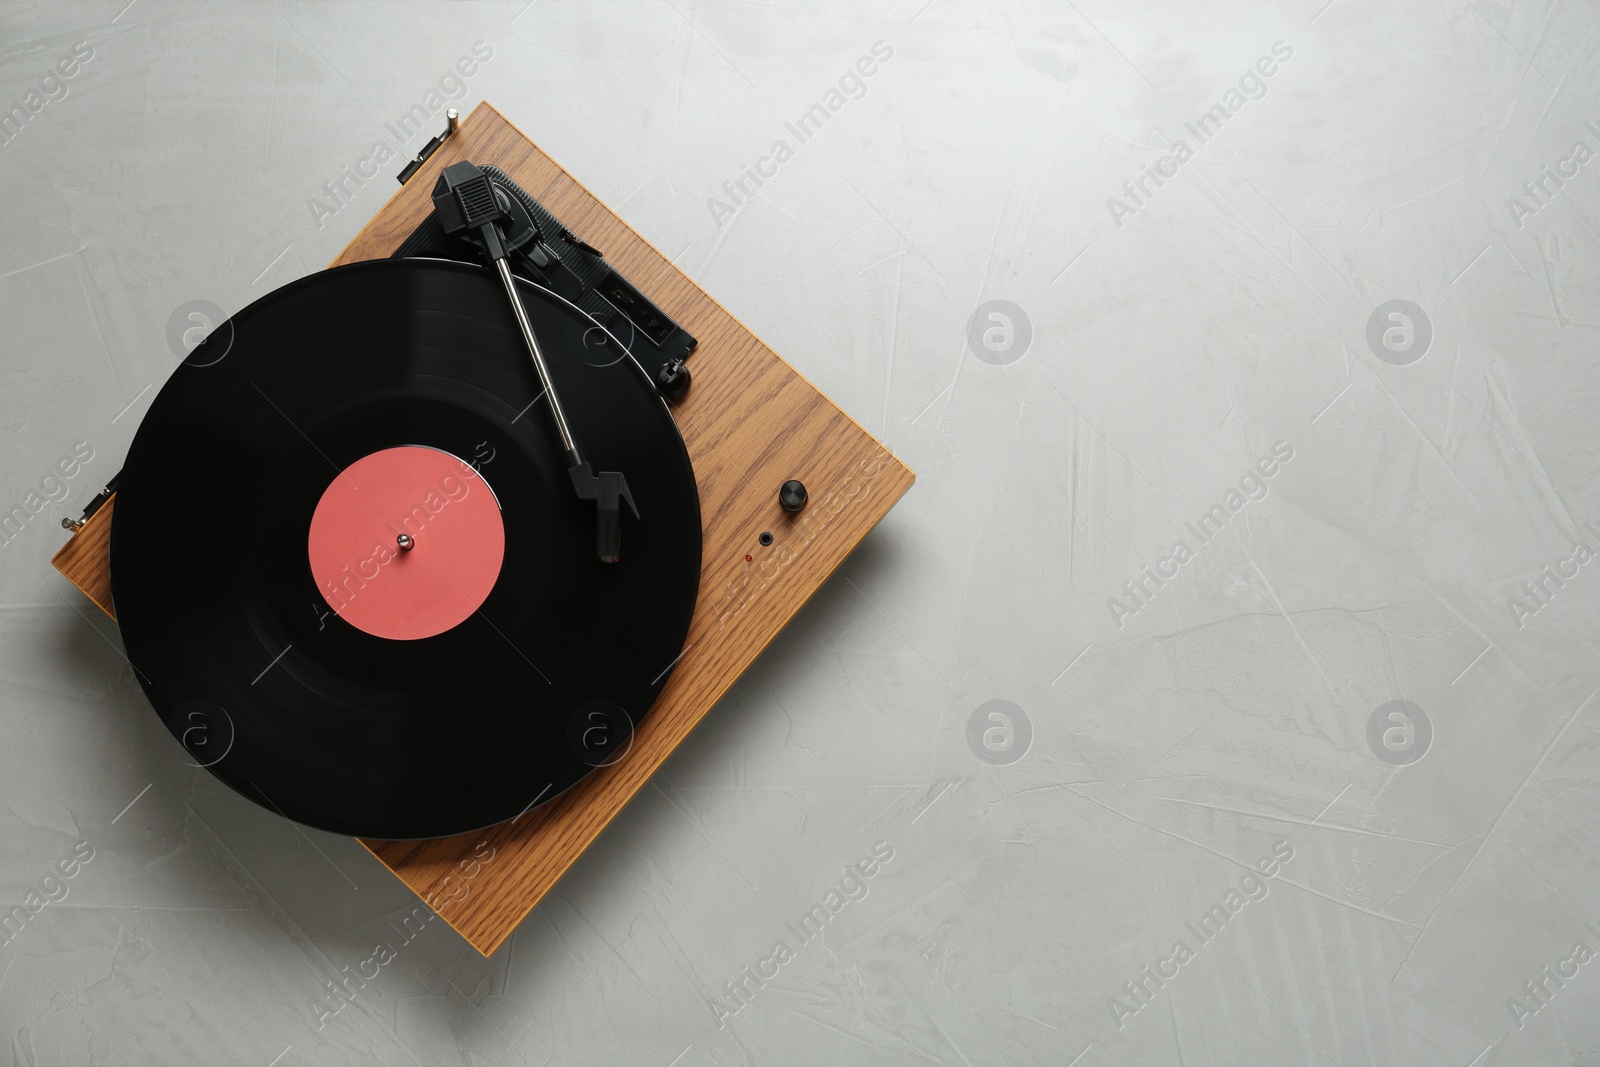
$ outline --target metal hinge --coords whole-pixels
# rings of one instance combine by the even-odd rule
[[[403,186],[431,156],[443,142],[456,133],[459,127],[459,117],[457,109],[449,108],[446,113],[447,119],[447,127],[441,134],[431,138],[397,176],[398,182]]]
[[[96,496],[92,498],[83,511],[80,518],[76,519],[66,516],[61,519],[62,528],[71,531],[76,531],[82,528],[88,519],[96,513],[115,492],[120,475],[120,470],[105,485]]]

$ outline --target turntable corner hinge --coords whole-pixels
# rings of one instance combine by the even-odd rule
[[[446,111],[447,127],[442,133],[431,138],[397,176],[398,183],[403,186],[422,166],[443,143],[458,131],[460,122],[457,109],[451,108]]]
[[[105,485],[91,500],[84,508],[79,518],[75,519],[69,516],[63,517],[61,523],[63,529],[75,532],[81,529],[85,524],[110,498],[115,492],[120,475],[120,471],[109,479]]]

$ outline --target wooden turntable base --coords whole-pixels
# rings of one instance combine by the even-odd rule
[[[702,570],[697,604],[684,653],[624,758],[596,770],[564,794],[513,821],[476,834],[422,841],[362,841],[367,848],[484,956],[493,953],[814,592],[914,481],[914,474],[492,107],[480,104],[330,265],[388,257],[432,210],[430,192],[441,168],[462,159],[499,166],[700,341],[689,363],[694,387],[673,409],[693,464],[704,523]],[[108,555],[114,495],[81,528],[52,560],[58,569],[113,618]],[[791,477],[806,484],[810,503],[796,515],[780,509],[777,489]],[[761,533],[772,532],[772,545],[760,545]]]

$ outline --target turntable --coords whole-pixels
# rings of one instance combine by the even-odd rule
[[[490,955],[914,480],[908,469],[485,103],[407,166],[400,190],[329,267],[250,304],[198,345],[154,399],[117,480],[93,501],[54,565],[118,622],[140,685],[176,740],[239,794],[300,823],[353,835],[481,953]],[[234,488],[224,517],[209,499],[167,491],[174,474]]]

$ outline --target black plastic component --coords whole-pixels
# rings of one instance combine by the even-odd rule
[[[791,479],[783,483],[780,489],[779,498],[780,505],[784,510],[792,513],[801,511],[806,505],[808,500],[807,490],[803,483],[798,480]]]
[[[89,503],[82,512],[82,519],[86,520],[97,512],[116,491],[121,472],[119,471],[108,480],[102,489]]]
[[[658,388],[662,395],[669,400],[678,400],[687,395],[692,381],[691,373],[682,359],[673,359],[662,365],[655,377]]]
[[[671,334],[675,324],[666,315],[612,268],[608,268],[596,285],[597,291],[616,307],[639,329],[659,345]]]
[[[79,518],[75,520],[64,516],[61,520],[62,528],[68,530],[77,530],[108,501],[115,491],[121,473],[120,471],[104,484],[105,485],[90,501],[83,509]]]
[[[503,258],[506,252],[499,224],[507,219],[507,212],[501,204],[489,179],[479,167],[467,161],[461,161],[445,167],[436,183],[432,197],[436,215],[445,234],[473,239],[483,247],[494,260]]]
[[[437,135],[426,142],[416,156],[410,161],[405,166],[397,176],[398,183],[403,186],[439,147],[443,141],[443,136]]]
[[[668,361],[690,357],[697,340],[612,267],[595,248],[582,240],[502,171],[489,164],[478,168],[488,177],[508,218],[501,223],[513,271],[555,292],[572,303],[617,337],[632,358],[652,376]],[[446,234],[437,215],[431,215],[400,245],[393,258],[424,257],[453,259],[474,264],[482,261],[470,242],[470,230],[454,235]]]
[[[764,531],[758,536],[758,541],[761,546],[766,547],[770,546],[774,540],[773,534],[769,531]]]
[[[457,111],[451,108],[447,114],[447,124],[445,130],[431,138],[424,144],[412,160],[408,162],[397,176],[397,180],[401,186],[405,185],[442,144],[446,140],[453,136],[457,128]]]
[[[597,258],[603,258],[603,253],[580,238],[569,229],[562,227],[561,236],[569,243]]]
[[[538,228],[526,210],[501,189],[491,183],[497,204],[504,214],[500,224],[502,229],[506,248],[510,250],[528,250],[536,247],[541,238]]]
[[[597,474],[575,449],[569,456],[570,464],[568,474],[579,499],[595,501],[597,516],[597,554],[602,562],[613,563],[620,559],[621,523],[620,505],[624,500],[637,519],[639,513],[624,476],[620,472],[602,471]]]

